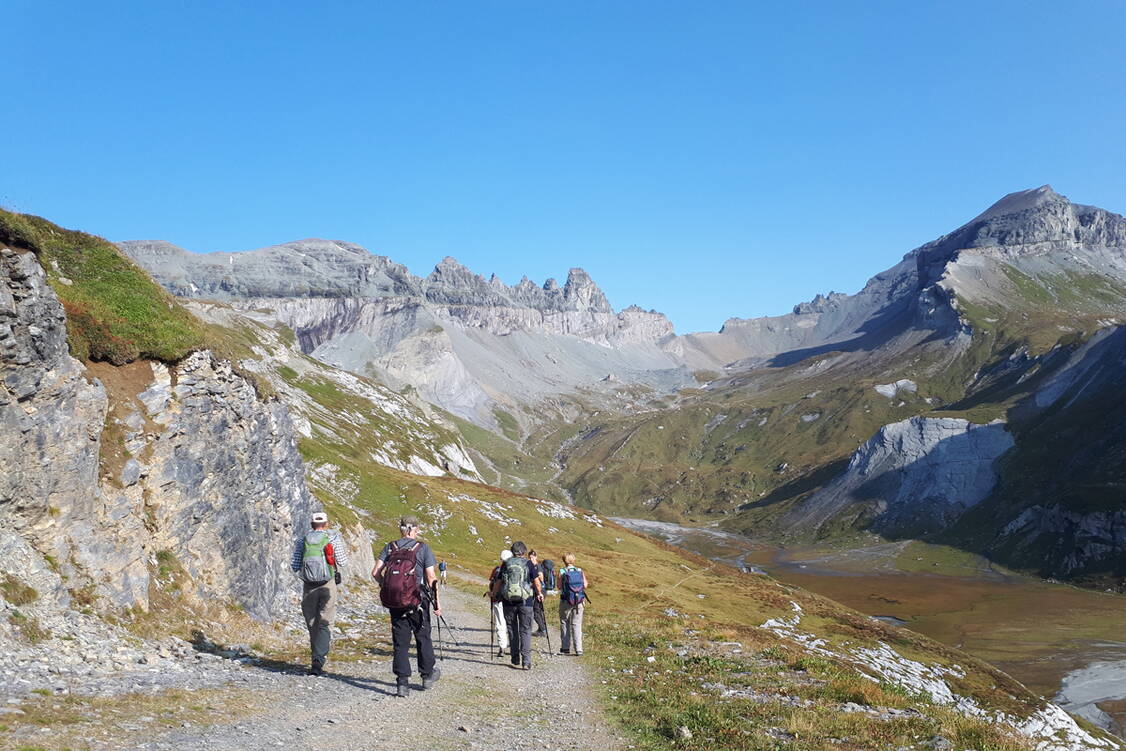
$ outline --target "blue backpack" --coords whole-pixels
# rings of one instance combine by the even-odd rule
[[[559,574],[561,594],[561,599],[565,602],[571,605],[576,605],[585,601],[586,597],[582,570],[576,567],[569,567],[562,570]]]

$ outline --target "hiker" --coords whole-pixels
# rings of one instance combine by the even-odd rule
[[[485,597],[490,597],[490,601],[492,625],[495,632],[498,647],[497,657],[503,657],[505,652],[509,647],[508,630],[506,624],[503,607],[503,599],[493,595],[493,586],[498,577],[503,565],[513,555],[510,550],[505,549],[500,552],[500,564],[493,569],[489,577],[489,587],[485,593]]]
[[[440,561],[438,568],[439,568],[440,580],[442,585],[445,586],[447,582],[447,564],[444,559]]]
[[[547,625],[544,610],[543,597],[539,597],[533,601],[533,617],[536,628],[533,630],[532,635],[545,636],[547,633]],[[543,585],[544,579],[542,566],[538,563],[538,556],[536,551],[532,550],[528,553],[528,560],[533,564],[535,573],[534,577],[539,583],[538,591],[543,592]]]
[[[544,580],[544,588],[547,593],[555,592],[556,586],[555,565],[553,561],[549,559],[545,559],[541,564]]]
[[[331,624],[335,616],[338,597],[337,585],[341,582],[340,568],[348,564],[348,553],[339,531],[327,529],[328,517],[325,512],[317,512],[311,516],[311,530],[302,537],[296,540],[290,568],[301,576],[303,588],[301,604],[302,614],[309,633],[311,656],[311,666],[308,673],[315,676],[323,675],[323,669],[331,643]]]
[[[584,605],[587,600],[586,591],[588,581],[585,573],[575,565],[576,558],[573,553],[567,553],[564,557],[564,566],[559,572],[560,600],[559,612],[561,633],[561,654],[573,654],[580,657],[583,653],[582,629]]]
[[[440,677],[440,671],[436,666],[431,634],[431,609],[438,618],[442,613],[438,596],[437,578],[435,574],[436,558],[427,543],[418,540],[419,524],[417,517],[409,515],[401,517],[399,528],[402,538],[385,545],[372,572],[372,577],[380,586],[381,603],[390,611],[393,651],[393,672],[396,677],[398,698],[408,697],[411,672],[409,653],[412,634],[415,640],[418,669],[424,690],[431,688]]]
[[[503,611],[508,631],[512,667],[531,670],[531,633],[533,602],[543,599],[539,580],[536,576],[533,564],[526,558],[527,546],[520,540],[511,545],[512,556],[502,566],[492,586],[493,597],[503,600]]]

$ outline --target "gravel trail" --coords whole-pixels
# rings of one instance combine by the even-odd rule
[[[422,692],[418,675],[412,676],[412,692],[406,700],[394,696],[395,685],[387,649],[375,649],[371,661],[332,663],[331,654],[326,677],[303,676],[296,666],[274,670],[248,664],[240,680],[219,695],[232,709],[233,719],[205,726],[170,728],[120,723],[105,747],[149,749],[203,749],[209,751],[246,751],[284,747],[328,751],[389,748],[413,737],[435,749],[616,749],[625,745],[608,724],[593,696],[590,678],[581,658],[548,654],[546,640],[533,636],[533,670],[525,671],[509,668],[508,658],[490,658],[488,609],[484,600],[448,587],[444,593],[444,615],[456,632],[443,631],[445,659],[438,662],[443,676],[433,688]],[[552,628],[552,645],[558,650],[558,628]],[[383,638],[387,633],[386,616],[381,616]],[[91,738],[91,748],[101,748],[103,743]]]

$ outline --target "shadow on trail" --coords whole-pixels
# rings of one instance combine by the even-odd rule
[[[354,687],[390,696],[394,694],[395,682],[368,677],[353,676],[336,672],[330,667],[319,677],[345,683]],[[308,666],[281,660],[262,658],[255,658],[254,662],[246,663],[250,667],[286,675],[305,676],[308,672]]]

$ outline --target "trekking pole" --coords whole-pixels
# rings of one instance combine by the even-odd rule
[[[429,606],[437,611],[439,607],[438,594],[437,595],[438,582],[434,581],[425,591]],[[436,612],[438,639],[439,659],[444,662],[444,647],[442,637],[442,616]]]
[[[439,654],[439,659],[444,662],[444,650],[442,638],[442,620],[441,616],[438,616],[437,627],[438,634]]]
[[[460,635],[462,630],[450,624],[443,616],[438,616],[440,623],[445,626],[447,630],[453,634],[459,635],[454,638],[455,647],[461,647],[465,641],[464,637]]]
[[[554,657],[554,653],[550,637],[550,628],[547,623],[546,612],[544,618],[545,629],[544,630],[548,646],[548,652],[549,656]]]

